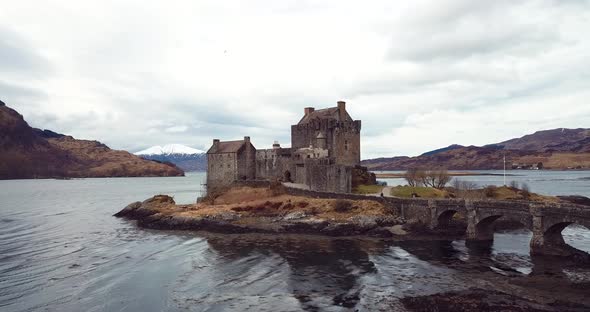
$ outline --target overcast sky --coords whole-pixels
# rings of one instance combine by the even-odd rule
[[[32,126],[50,129],[80,138],[100,140],[113,148],[135,151],[154,145],[178,143],[206,150],[214,137],[227,140],[250,135],[257,148],[269,148],[274,140],[290,144],[290,126],[299,120],[306,105],[318,108],[335,106],[337,100],[345,100],[352,117],[363,121],[362,158],[416,154],[452,144],[479,145],[497,142],[543,129],[566,127],[590,127],[590,1],[561,0],[545,1],[250,1],[54,1],[0,0],[0,99],[23,114]]]

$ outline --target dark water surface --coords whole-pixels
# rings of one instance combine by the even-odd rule
[[[414,242],[392,242],[358,238],[336,239],[307,236],[238,235],[215,235],[203,233],[167,232],[139,229],[133,223],[110,216],[127,204],[160,193],[173,195],[178,203],[194,202],[203,179],[203,174],[192,174],[186,177],[164,178],[124,178],[112,179],[0,181],[0,311],[320,311],[381,310],[402,309],[396,298],[423,295],[469,288],[486,282],[477,278],[482,271],[502,279],[505,275],[532,275],[540,266],[532,260],[528,251],[530,232],[523,230],[496,234],[492,246],[472,246],[462,241]],[[590,231],[576,226],[564,230],[565,239],[577,248],[590,251]],[[573,281],[590,282],[590,268],[567,267],[559,270],[559,274]],[[536,185],[528,183],[534,191]]]

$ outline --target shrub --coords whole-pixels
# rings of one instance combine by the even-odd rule
[[[308,206],[309,204],[309,203],[305,201],[302,201],[297,203],[297,207],[302,208],[304,208]]]
[[[491,185],[484,188],[484,193],[486,197],[490,198],[494,198],[497,194],[497,187],[492,185]]]
[[[272,204],[271,205],[270,207],[274,209],[278,209],[282,206],[283,202],[276,202]]]
[[[350,211],[352,207],[352,203],[350,201],[346,200],[339,199],[335,201],[334,202],[333,207],[336,212],[345,212]]]
[[[513,180],[512,180],[509,185],[510,188],[514,189],[518,189],[519,187],[519,183],[517,181]]]
[[[521,188],[521,194],[525,200],[530,198],[530,189],[527,183],[522,183]]]
[[[225,187],[218,187],[216,188],[209,188],[207,191],[207,195],[202,198],[202,202],[208,204],[214,205],[215,203],[215,199],[227,192],[229,188]]]

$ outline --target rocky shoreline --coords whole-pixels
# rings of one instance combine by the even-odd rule
[[[365,236],[383,238],[408,235],[404,225],[406,222],[402,218],[394,216],[358,216],[338,221],[314,217],[302,211],[296,211],[279,215],[273,215],[261,213],[257,216],[244,216],[237,212],[223,212],[215,214],[209,214],[198,216],[188,216],[181,214],[192,209],[194,205],[176,205],[172,197],[165,195],[158,195],[141,202],[133,202],[113,216],[137,221],[139,227],[162,230],[175,230],[206,231],[214,233],[236,234],[253,233],[284,234],[310,234],[339,237],[344,236]],[[168,209],[165,213],[162,209]]]
[[[432,230],[426,225],[414,219],[406,220],[378,202],[369,199],[363,200],[318,199],[301,196],[271,195],[269,189],[247,188],[233,188],[217,198],[217,202],[181,205],[177,205],[172,197],[165,195],[157,195],[142,202],[131,203],[113,216],[137,221],[138,227],[161,230],[202,231],[227,234],[265,233],[270,234],[304,234],[337,237],[360,236],[401,240],[444,240],[464,238],[467,225],[464,220],[454,220],[443,230]],[[497,221],[494,227],[497,231],[518,229],[523,226],[519,223],[508,221]]]

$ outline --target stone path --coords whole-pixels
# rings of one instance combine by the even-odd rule
[[[391,191],[392,187],[390,186],[385,186],[382,190],[383,196],[386,197],[393,197],[389,194],[391,194]],[[381,196],[381,193],[375,193],[373,194],[365,194],[368,196]]]

